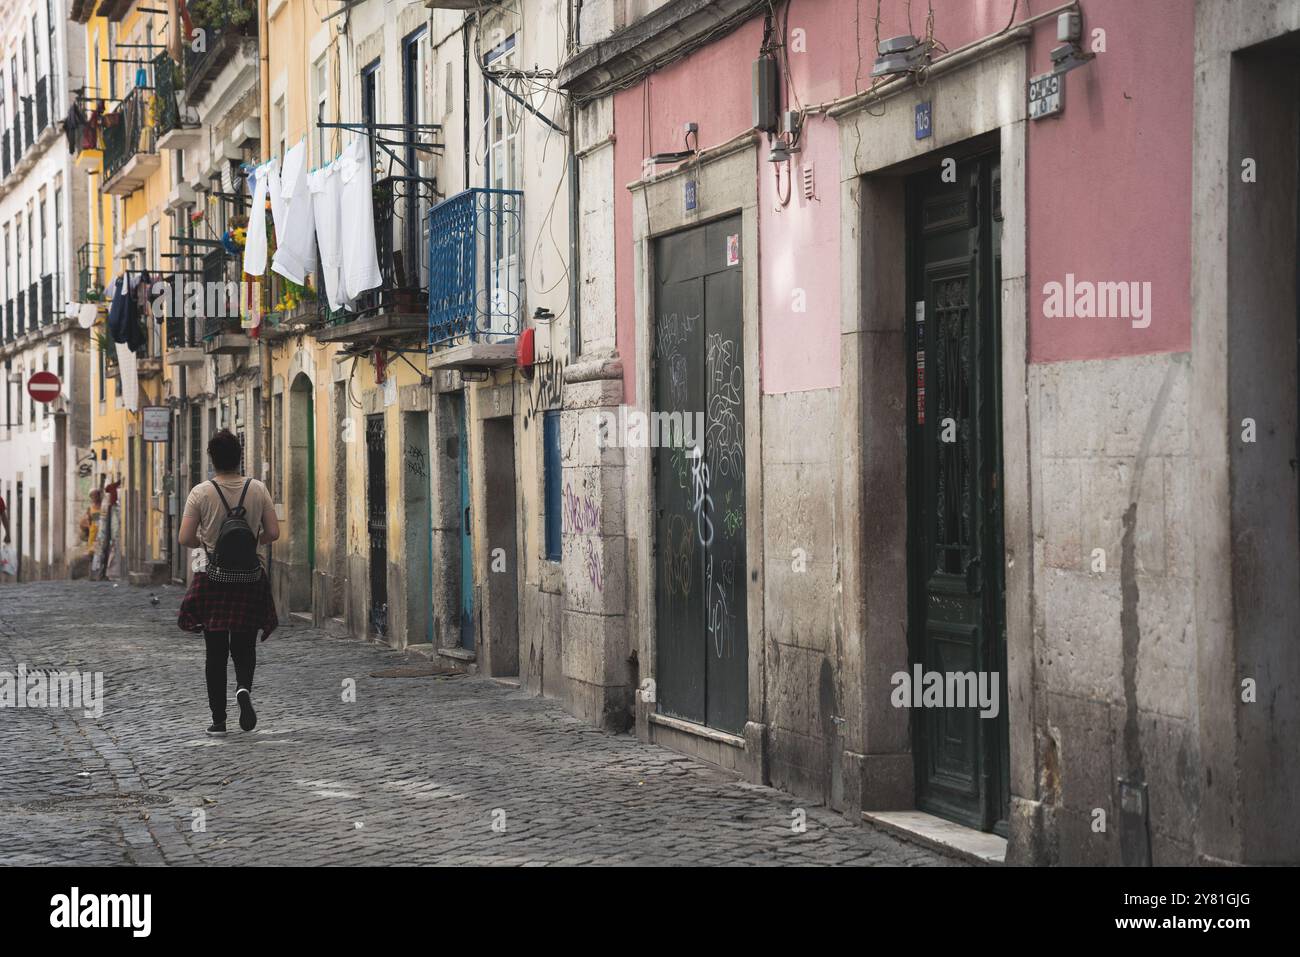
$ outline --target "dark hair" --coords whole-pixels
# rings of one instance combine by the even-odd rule
[[[208,444],[208,452],[215,470],[221,472],[231,472],[239,469],[242,452],[242,445],[240,439],[227,429],[222,429],[212,436]]]

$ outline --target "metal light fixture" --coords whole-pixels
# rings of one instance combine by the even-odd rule
[[[1080,44],[1082,36],[1082,18],[1079,12],[1073,11],[1060,14],[1057,21],[1057,39],[1061,44],[1052,50],[1050,56],[1053,63],[1053,73],[1058,76],[1084,65],[1095,58],[1094,53],[1084,51]]]
[[[873,78],[906,74],[917,70],[929,62],[929,47],[911,35],[902,35],[882,41],[878,44],[878,55],[871,74]]]
[[[692,150],[684,150],[680,151],[659,153],[654,154],[649,157],[650,161],[653,165],[661,165],[679,162],[696,155],[696,151]]]

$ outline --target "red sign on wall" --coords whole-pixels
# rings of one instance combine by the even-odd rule
[[[48,371],[40,371],[35,373],[30,377],[27,388],[30,396],[36,401],[44,403],[49,403],[55,400],[60,394],[61,384],[57,375]]]

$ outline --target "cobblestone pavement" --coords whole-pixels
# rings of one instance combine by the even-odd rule
[[[305,626],[284,627],[259,647],[254,693],[261,723],[253,734],[238,731],[232,667],[229,737],[208,738],[202,642],[176,629],[179,587],[137,588],[109,583],[49,582],[0,586],[0,671],[50,669],[103,672],[105,704],[100,718],[75,710],[0,708],[0,833],[7,835],[0,864],[443,864],[773,864],[923,865],[948,863],[930,851],[852,824],[841,816],[773,789],[745,784],[709,766],[625,735],[611,735],[585,726],[552,703],[480,677],[375,678],[371,672],[405,663],[407,656],[368,642],[335,638]],[[792,812],[806,808],[807,832],[793,833]],[[356,703],[343,702],[344,679],[355,679]]]

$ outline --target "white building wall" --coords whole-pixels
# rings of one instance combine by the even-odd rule
[[[76,296],[76,249],[86,240],[86,178],[75,172],[59,123],[67,113],[69,91],[85,81],[84,29],[67,21],[64,0],[20,0],[0,10],[0,80],[5,92],[0,124],[14,142],[15,113],[13,69],[16,57],[19,98],[35,95],[38,78],[46,77],[48,122],[18,157],[0,186],[0,300],[7,314],[20,289],[25,293],[51,275],[52,322],[31,332],[7,326],[0,347],[0,491],[9,507],[13,543],[22,547],[24,578],[65,576],[67,559],[79,551],[78,520],[87,508],[91,479],[79,469],[90,453],[90,355],[87,332],[65,319],[65,303]],[[30,376],[41,369],[61,375],[61,397],[49,405],[33,402],[26,390]],[[21,275],[19,271],[18,223],[23,231]],[[32,15],[36,15],[35,54],[33,50]],[[44,242],[40,219],[44,201]],[[17,541],[21,510],[22,542]],[[33,102],[32,120],[39,118]],[[16,496],[21,482],[22,501]]]

